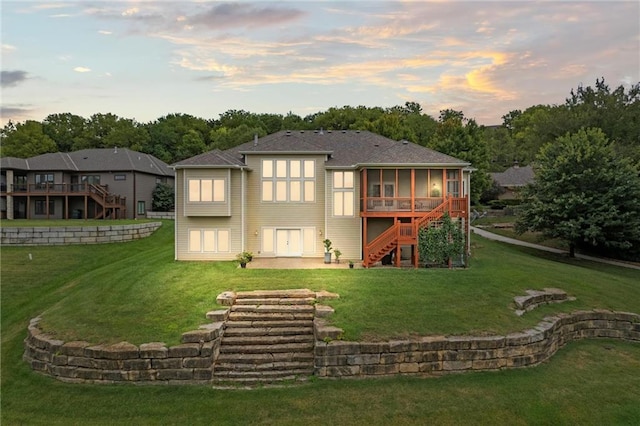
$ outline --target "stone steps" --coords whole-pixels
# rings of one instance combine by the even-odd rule
[[[213,373],[214,382],[219,384],[226,383],[247,385],[302,380],[314,374],[314,355],[315,339],[314,335],[315,293],[308,290],[263,291],[240,292],[233,294],[233,302],[230,307]]]

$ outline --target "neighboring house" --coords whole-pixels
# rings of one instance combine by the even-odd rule
[[[0,159],[0,207],[3,219],[135,218],[144,217],[152,204],[152,193],[157,183],[161,182],[173,185],[173,170],[165,163],[151,155],[119,148],[88,149],[67,153],[49,153],[25,159],[6,157]]]
[[[533,181],[534,177],[534,172],[531,166],[520,167],[516,164],[505,171],[501,173],[491,173],[492,177],[500,187],[504,189],[503,193],[499,195],[498,199],[514,199],[518,198],[520,189]]]
[[[401,259],[410,259],[413,265],[418,265],[417,230],[439,219],[446,210],[452,217],[459,218],[468,236],[469,190],[470,164],[466,162],[406,141],[396,141],[365,131],[322,131],[281,131],[225,151],[215,150],[178,162],[172,166],[176,171],[176,217],[175,257],[179,260],[229,260],[242,251],[251,251],[256,257],[324,257],[323,239],[331,239],[334,248],[342,251],[342,260],[362,260],[365,266],[371,266],[392,253],[400,253],[394,258],[397,266]]]

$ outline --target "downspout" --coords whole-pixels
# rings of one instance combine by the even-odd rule
[[[247,226],[245,218],[245,205],[246,197],[245,180],[245,176],[246,172],[244,168],[240,168],[241,174],[241,252],[245,252],[246,242],[245,240],[246,236],[245,227]]]
[[[137,220],[137,198],[136,177],[136,173],[134,169],[133,174],[133,207],[132,205],[133,213],[133,218]]]

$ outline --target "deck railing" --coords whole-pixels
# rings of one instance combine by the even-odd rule
[[[442,205],[445,200],[451,200],[451,205],[449,210],[453,212],[460,212],[466,210],[467,201],[466,197],[422,197],[413,199],[409,197],[367,197],[360,200],[363,207],[363,211],[370,212],[428,212],[433,210]],[[366,211],[364,208],[366,205]]]
[[[11,184],[9,194],[18,195],[40,196],[49,195],[83,195],[92,196],[92,198],[102,200],[102,204],[106,206],[112,205],[121,206],[126,206],[126,197],[121,196],[109,193],[107,185],[98,185],[86,183],[62,183],[58,184],[52,183],[38,183],[34,184]]]

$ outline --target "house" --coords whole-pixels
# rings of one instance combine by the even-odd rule
[[[331,239],[334,248],[341,250],[343,259],[362,260],[364,266],[371,266],[394,253],[396,266],[404,258],[418,266],[417,241],[418,229],[440,219],[445,212],[458,219],[468,235],[470,164],[460,160],[406,141],[396,141],[365,131],[281,131],[246,143],[225,151],[215,150],[175,163],[176,185],[175,257],[179,260],[229,260],[242,251],[249,251],[258,257],[324,257],[323,239]]]
[[[505,191],[497,198],[502,199],[514,199],[518,198],[518,194],[520,189],[533,181],[534,177],[534,172],[532,166],[528,166],[520,167],[517,163],[515,165],[500,173],[490,173],[494,181]]]
[[[144,217],[152,204],[152,193],[157,183],[161,182],[174,185],[173,170],[165,163],[151,155],[120,148],[88,149],[67,153],[48,153],[25,159],[10,157],[0,158],[0,207],[3,219],[135,218]]]

